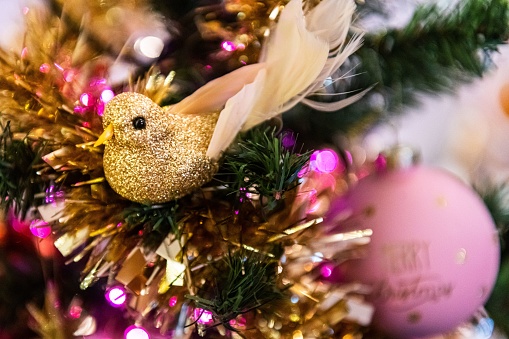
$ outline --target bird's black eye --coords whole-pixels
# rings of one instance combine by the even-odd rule
[[[133,127],[137,130],[141,130],[146,128],[146,123],[145,118],[141,117],[137,117],[132,120]]]

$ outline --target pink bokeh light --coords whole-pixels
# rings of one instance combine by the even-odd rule
[[[125,289],[119,286],[114,286],[106,290],[105,295],[106,299],[110,305],[114,307],[118,307],[123,306],[125,302],[127,297]]]
[[[176,296],[172,296],[169,300],[168,305],[169,303],[170,308],[171,307],[177,306],[176,305],[178,301],[178,298]]]
[[[94,104],[92,95],[88,93],[82,93],[80,97],[80,101],[83,106],[88,107],[93,106],[93,104]]]
[[[226,51],[228,52],[232,52],[236,50],[236,46],[234,42],[226,40],[221,43],[221,47]]]
[[[339,164],[339,158],[336,152],[332,150],[328,149],[316,151],[311,155],[310,161],[313,169],[319,172],[325,173],[329,173],[333,172],[338,168]]]
[[[44,63],[39,67],[39,71],[42,73],[48,73],[50,70],[50,65],[46,63]]]
[[[29,228],[31,233],[35,236],[39,238],[43,239],[47,237],[51,234],[51,228],[49,224],[43,220],[39,219],[34,219],[30,224]]]
[[[81,316],[83,310],[81,306],[77,305],[73,305],[69,310],[69,316],[74,319],[79,319]]]
[[[200,308],[196,308],[194,311],[194,316],[198,323],[205,324],[209,324],[213,322],[213,316],[211,312]]]
[[[323,277],[327,278],[331,276],[333,271],[333,267],[330,265],[326,265],[328,264],[324,265],[320,268],[320,272]]]
[[[108,102],[115,96],[114,92],[110,89],[106,89],[101,92],[100,99],[103,103],[107,103]]]
[[[150,337],[148,333],[143,327],[140,327],[133,325],[127,328],[124,333],[124,339],[150,339]]]

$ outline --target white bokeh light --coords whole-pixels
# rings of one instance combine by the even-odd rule
[[[164,43],[162,39],[158,37],[154,36],[145,36],[137,39],[134,45],[135,50],[139,53],[146,57],[153,59],[158,58],[161,54],[164,48]]]

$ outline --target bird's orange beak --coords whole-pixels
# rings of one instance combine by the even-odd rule
[[[97,147],[103,144],[107,141],[111,139],[113,136],[113,124],[109,124],[105,129],[103,133],[102,133],[94,144],[94,147]]]

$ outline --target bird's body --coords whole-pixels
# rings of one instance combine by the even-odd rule
[[[184,115],[172,113],[152,102],[149,98],[137,93],[124,93],[115,97],[108,105],[108,113],[103,122],[112,126],[114,136],[109,140],[104,152],[103,164],[106,177],[110,185],[117,193],[130,200],[142,203],[156,203],[168,201],[180,197],[210,181],[217,170],[217,162],[205,155],[218,118],[218,112],[198,115]],[[134,125],[142,117],[145,121],[144,128],[135,129]],[[121,109],[123,114],[114,114]]]
[[[123,93],[112,99],[105,108],[103,122],[105,131],[96,144],[101,144],[107,140],[104,153],[104,169],[106,178],[115,191],[129,200],[144,203],[158,203],[172,200],[190,193],[212,179],[218,168],[218,161],[240,131],[244,131],[291,108],[300,102],[324,111],[338,110],[360,97],[361,93],[340,101],[326,103],[311,101],[308,96],[323,90],[325,82],[361,44],[360,35],[353,35],[348,42],[346,38],[355,8],[354,0],[323,0],[314,7],[303,6],[302,0],[291,0],[282,10],[275,28],[269,37],[259,63],[242,67],[208,83],[180,102],[172,106],[162,108],[143,95],[135,93]]]

